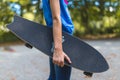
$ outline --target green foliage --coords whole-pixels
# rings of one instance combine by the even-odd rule
[[[73,5],[68,8],[72,11],[71,12],[72,18],[75,26],[76,32],[75,30],[75,35],[80,36],[90,35],[94,35],[98,36],[96,35],[116,34],[116,36],[119,36],[120,32],[120,22],[119,24],[120,18],[120,0],[90,0],[92,1],[88,0],[76,0],[74,1],[73,1]],[[96,2],[100,4],[98,5],[94,4],[97,3]],[[78,4],[80,3],[85,3],[83,4]],[[72,0],[68,0],[71,1],[72,1]],[[79,6],[81,7],[78,7]]]
[[[0,31],[0,43],[7,42],[18,41],[19,39],[10,32],[8,32]]]
[[[0,43],[2,42],[11,41],[18,40],[18,38],[10,32],[7,30],[6,25],[7,24],[11,22],[13,18],[14,15],[17,14],[15,10],[12,10],[11,6],[10,8],[10,4],[14,4],[12,3],[19,5],[20,5],[21,9],[20,7],[20,16],[21,16],[28,19],[33,21],[40,22],[42,23],[43,21],[43,17],[41,16],[42,12],[41,14],[42,11],[39,9],[40,5],[39,7],[40,2],[39,0],[36,4],[32,4],[31,1],[32,0],[0,0]]]
[[[0,25],[4,26],[5,24],[10,23],[14,14],[15,13],[11,10],[6,2],[1,2],[0,5]]]
[[[98,35],[115,34],[115,36],[120,36],[120,0],[70,0],[68,1],[73,3],[70,6],[69,4],[69,8],[73,22],[74,22],[75,30],[74,35],[81,37],[79,36],[93,35],[97,36]],[[11,22],[14,14],[17,14],[16,11],[12,10],[10,6],[10,4],[15,4],[20,5],[20,13],[19,15],[30,20],[40,23],[44,23],[43,12],[40,8],[41,0],[36,0],[37,2],[33,4],[32,1],[34,0],[0,0],[0,42],[16,40],[18,40],[17,38],[6,29],[5,25]],[[96,3],[99,3],[99,5],[96,5]],[[109,5],[105,5],[108,4],[109,2]]]

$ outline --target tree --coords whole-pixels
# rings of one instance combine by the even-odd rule
[[[72,17],[76,25],[76,22],[79,23],[79,29],[78,27],[78,23],[77,26],[77,35],[80,35],[82,31],[83,29],[84,31],[83,35],[84,34],[110,34],[114,33],[115,30],[116,32],[116,28],[118,32],[120,29],[118,25],[120,20],[120,18],[118,18],[120,15],[120,0],[73,0],[75,1],[69,0],[71,4],[70,5],[69,7],[72,7],[70,8],[71,10],[71,14],[73,14]],[[78,20],[78,16],[80,17]],[[108,25],[106,28],[107,23]]]

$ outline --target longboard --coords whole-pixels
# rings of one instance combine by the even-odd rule
[[[102,56],[100,52],[99,52],[94,48],[88,44],[78,38],[68,34],[69,33],[63,32],[62,33],[63,37],[63,41],[62,46],[63,44],[63,50],[70,58],[72,62],[71,64],[70,64],[65,61],[65,65],[71,66],[78,69],[85,71],[85,72],[96,73],[104,72],[104,71],[108,70],[109,67],[107,62],[103,56]],[[53,44],[53,39],[52,28],[50,28],[47,26],[36,23],[23,18],[18,16],[14,16],[14,21],[11,23],[7,25],[7,28],[14,34],[19,38],[24,41],[27,45],[28,47],[32,47],[32,46],[43,52],[45,54],[52,58],[52,54],[53,54],[52,50],[54,49]]]

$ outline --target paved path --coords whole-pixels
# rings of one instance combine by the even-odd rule
[[[49,71],[48,62],[48,57],[41,52],[37,50],[34,48],[31,50],[25,47],[23,46],[25,45],[18,45],[16,46],[9,46],[9,47],[13,49],[14,50],[8,51],[7,52],[6,47],[8,50],[8,46],[3,46],[5,47],[0,47],[0,80],[47,80]],[[120,80],[120,60],[119,62],[120,56],[120,40],[100,40],[96,41],[85,41],[90,44],[102,53],[103,55],[107,60],[110,66],[110,69],[108,71],[101,73],[94,74],[92,78],[84,78],[86,77],[82,74],[83,72],[79,70],[75,69],[72,70],[72,73],[71,80]]]

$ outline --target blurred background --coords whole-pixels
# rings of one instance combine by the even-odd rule
[[[104,38],[111,38],[120,37],[120,0],[69,0],[69,4],[68,5],[72,18],[73,22],[74,22],[75,30],[74,35],[83,38],[97,39]],[[42,5],[41,0],[0,0],[0,44],[1,42],[12,41],[17,40],[16,37],[11,34],[6,28],[6,24],[10,23],[12,21],[13,17],[13,15],[17,14],[18,15],[33,21],[40,23],[45,24],[44,18],[43,16]]]
[[[0,65],[0,70],[0,80],[43,80],[47,79],[48,74],[49,70],[48,65],[48,61],[46,60],[46,56],[39,54],[40,52],[35,49],[31,50],[28,49],[24,47],[23,42],[20,40],[14,35],[6,28],[6,25],[12,22],[13,18],[14,15],[18,15],[22,17],[38,23],[45,24],[45,20],[44,20],[41,0],[0,0]],[[120,65],[119,59],[120,57],[120,0],[68,0],[68,7],[75,27],[74,36],[76,36],[84,40],[100,51],[107,60],[110,66],[110,70],[109,71],[102,74],[98,74],[94,76],[92,80],[120,80],[120,76],[118,75],[120,71],[119,69]],[[85,79],[80,71],[76,70],[73,70],[73,73],[72,80],[79,80],[79,79],[83,80]],[[22,59],[23,60],[25,61],[23,63]],[[41,67],[40,63],[41,64],[43,65]],[[38,59],[41,58],[41,60]],[[12,45],[15,44],[17,45]],[[33,70],[30,69],[32,68]]]

